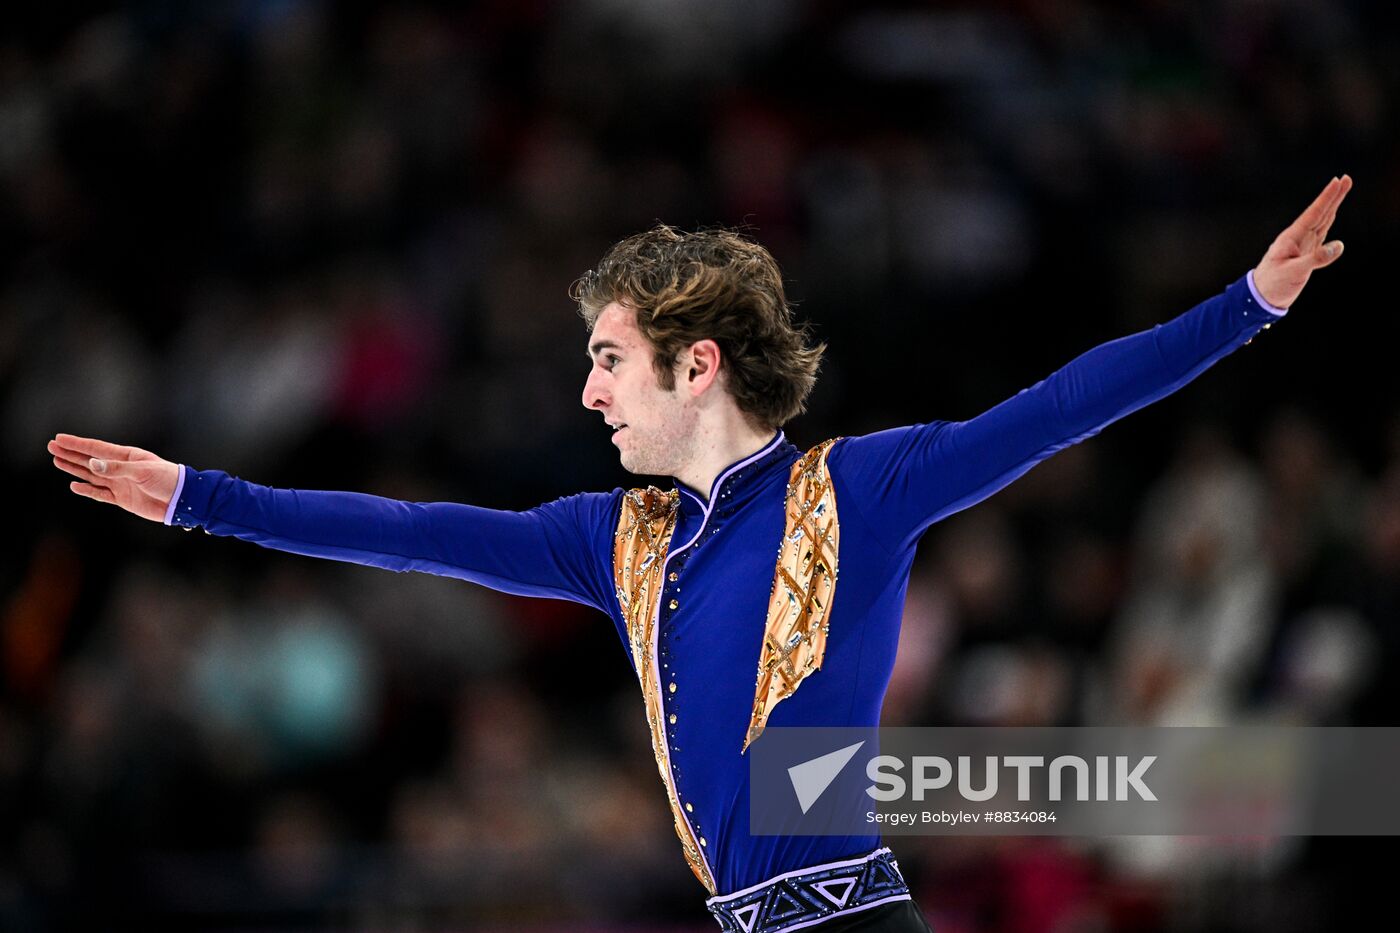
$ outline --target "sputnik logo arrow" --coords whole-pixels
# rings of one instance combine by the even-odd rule
[[[865,742],[862,741],[791,767],[787,770],[803,814],[807,813]]]

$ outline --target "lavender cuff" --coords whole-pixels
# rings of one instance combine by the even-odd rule
[[[1274,307],[1265,300],[1256,287],[1253,268],[1247,274],[1246,278],[1249,290],[1254,301],[1264,310],[1276,316],[1280,317],[1286,314],[1287,310]]]
[[[179,474],[176,487],[168,505],[164,520],[164,524],[168,526],[172,524],[173,517],[184,487],[186,474],[186,468],[182,463],[179,467]]]

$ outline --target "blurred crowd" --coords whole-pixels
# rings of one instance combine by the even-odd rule
[[[1284,321],[1179,393],[1049,461],[997,497],[931,529],[911,582],[885,724],[1386,724],[1397,703],[1386,674],[1400,654],[1400,407],[1388,344],[1390,268],[1379,254],[1400,229],[1399,14],[1387,4],[1278,0],[1123,5],[1089,0],[843,4],[818,0],[499,0],[470,4],[231,0],[202,4],[141,1],[9,10],[0,37],[0,464],[12,502],[0,581],[0,928],[711,929],[671,830],[624,649],[603,617],[565,603],[511,599],[458,582],[320,562],[152,525],[71,495],[42,447],[58,431],[105,438],[263,483],[512,508],[628,483],[598,417],[580,410],[585,334],[566,289],[614,240],[655,223],[742,225],[778,256],[802,315],[831,346],[810,410],[787,429],[798,446],[904,423],[972,417],[1097,343],[1163,321],[1230,284],[1335,173],[1358,180],[1335,231],[1349,246]],[[1379,847],[1357,839],[955,839],[895,839],[894,847],[938,933],[1317,929],[1381,884]]]

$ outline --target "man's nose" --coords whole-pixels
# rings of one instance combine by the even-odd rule
[[[597,373],[593,371],[586,380],[582,397],[582,405],[591,410],[600,409],[607,403],[607,397],[601,386]]]

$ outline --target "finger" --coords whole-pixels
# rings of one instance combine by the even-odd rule
[[[85,483],[74,482],[70,484],[70,490],[79,495],[110,504],[116,504],[115,497],[110,489]]]
[[[1322,249],[1335,219],[1335,213],[1333,213],[1314,234],[1318,244],[1318,249]]]
[[[91,457],[88,455],[72,449],[64,447],[51,440],[47,445],[47,450],[56,458],[61,459],[69,463],[86,467]]]
[[[1343,175],[1337,182],[1332,196],[1329,202],[1326,214],[1324,219],[1325,225],[1329,225],[1335,218],[1339,207],[1352,187],[1353,183],[1349,175]]]
[[[54,464],[57,468],[78,478],[90,483],[98,481],[92,472],[83,466],[55,457]]]
[[[1340,205],[1352,187],[1350,176],[1343,175],[1341,180],[1341,184],[1323,222],[1318,229],[1319,240],[1325,240],[1332,224],[1335,220]]]
[[[1333,178],[1309,207],[1284,233],[1291,238],[1303,244],[1305,249],[1312,250],[1325,239],[1325,229],[1330,223],[1339,202],[1338,197],[1344,186],[1340,179]]]
[[[55,436],[54,440],[64,447],[78,452],[90,457],[98,457],[106,459],[122,461],[130,459],[132,453],[138,452],[136,448],[113,444],[101,440],[59,433]]]
[[[1344,245],[1342,241],[1336,240],[1318,248],[1314,255],[1314,268],[1322,268],[1336,261],[1342,254],[1344,250]]]
[[[89,458],[85,465],[94,473],[96,482],[108,481],[116,479],[136,479],[140,471],[149,471],[149,464],[139,461],[125,461],[97,458]]]
[[[1333,202],[1336,193],[1342,184],[1339,179],[1333,178],[1307,209],[1287,228],[1290,233],[1301,234],[1316,227],[1324,219],[1329,208]]]

